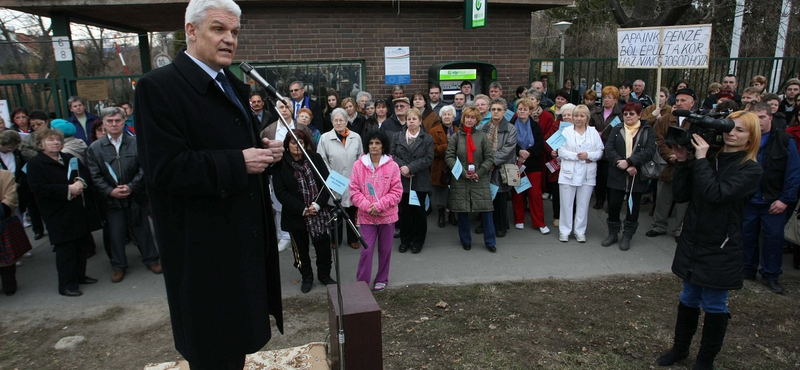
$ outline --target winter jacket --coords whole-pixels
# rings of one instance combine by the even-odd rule
[[[448,138],[444,126],[440,124],[433,127],[429,132],[434,141],[434,158],[431,167],[431,184],[434,186],[447,186],[442,183],[443,171],[447,170],[448,172],[444,176],[451,176],[445,160],[445,156],[448,145]],[[460,129],[453,124],[454,136]]]
[[[595,185],[597,174],[597,161],[604,157],[604,147],[599,134],[594,127],[587,127],[584,136],[584,141],[581,149],[578,149],[578,142],[579,135],[575,132],[574,126],[570,126],[563,129],[562,134],[566,140],[564,144],[558,149],[559,158],[561,158],[561,167],[559,177],[559,183],[568,184],[572,184],[575,167],[579,165],[578,152],[587,152],[590,163],[586,163],[582,161],[586,166],[584,185]]]
[[[498,192],[507,192],[511,190],[510,186],[502,182],[500,167],[504,164],[514,164],[516,156],[517,136],[516,126],[512,125],[503,117],[498,125],[498,143],[497,150],[493,152],[494,161],[494,169],[491,174],[490,182],[499,187]],[[489,132],[492,128],[493,124],[490,122],[480,129],[486,134],[488,139]]]
[[[363,146],[360,136],[351,130],[343,146],[341,141],[337,136],[335,130],[331,130],[321,136],[319,145],[317,151],[325,163],[329,171],[334,171],[347,178],[349,178],[354,164],[363,152]],[[345,194],[341,195],[342,206],[347,207],[351,206],[349,191],[345,189]],[[333,206],[333,199],[328,203]]]
[[[423,130],[428,133],[432,128],[438,125],[441,125],[441,121],[437,113],[432,110],[428,104],[425,109],[422,113],[422,118],[423,116],[422,122]]]
[[[640,168],[644,164],[651,161],[656,152],[656,147],[655,136],[653,128],[642,120],[639,129],[633,139],[636,144],[630,157],[626,158],[625,133],[621,131],[625,123],[620,123],[610,131],[609,137],[605,145],[605,158],[608,162],[609,169],[607,183],[608,188],[625,191],[630,191],[631,181],[634,180],[633,189],[634,192],[646,192],[648,185],[648,179],[642,176]],[[628,159],[629,166],[637,167],[638,172],[634,179],[624,170],[619,169],[616,165],[616,162],[621,159]]]
[[[145,186],[143,177],[144,173],[139,162],[136,137],[121,134],[121,141],[119,154],[107,135],[93,142],[87,151],[87,160],[86,164],[91,173],[92,179],[98,193],[105,200],[107,209],[121,209],[129,206],[130,199],[141,205],[145,205],[147,201]],[[131,189],[132,195],[125,199],[117,199],[109,196],[118,184],[127,186]],[[113,176],[109,169],[109,166],[114,170]]]
[[[672,186],[675,203],[689,202],[671,269],[676,275],[694,285],[716,289],[738,289],[742,287],[743,276],[742,217],[745,204],[758,188],[762,171],[761,167],[757,162],[750,160],[742,162],[746,153],[741,151],[732,153],[719,153],[716,159],[698,159],[691,162],[676,162]]]
[[[605,119],[603,118],[604,108],[601,106],[597,108],[592,112],[589,125],[595,127],[600,134],[603,142],[607,141],[609,134],[612,128],[610,124],[615,118],[619,118],[619,125],[623,124],[622,110],[615,105],[612,110],[611,114]]]
[[[355,163],[350,178],[349,189],[352,204],[358,208],[358,219],[360,224],[374,225],[391,224],[398,221],[398,205],[402,197],[403,191],[399,166],[389,155],[383,155],[377,168],[373,169],[370,154],[365,154]],[[377,216],[372,216],[369,212],[371,204],[375,204],[376,209],[381,213]],[[374,191],[374,195],[370,193],[370,184]]]
[[[284,231],[307,232],[307,226],[303,213],[309,205],[305,201],[298,182],[295,176],[296,170],[292,167],[293,158],[288,150],[284,154],[282,160],[282,164],[279,169],[272,177],[276,197],[282,206],[281,219],[281,227]],[[323,182],[327,179],[329,172],[322,158],[316,153],[309,153],[312,161],[319,171],[322,178],[315,177],[319,194],[315,202],[321,207],[328,207],[329,193],[324,187]],[[305,163],[305,157],[301,160]]]
[[[486,134],[473,128],[472,137],[476,147],[473,157],[476,172],[480,180],[476,182],[465,178],[468,168],[467,155],[466,132],[462,130],[450,137],[445,158],[448,168],[454,168],[456,160],[460,161],[463,168],[462,172],[458,179],[451,178],[450,196],[447,207],[454,212],[493,212],[493,205],[489,183],[489,177],[491,168],[494,163],[494,158],[491,144]]]
[[[407,127],[402,131],[395,134],[391,141],[390,154],[399,167],[407,166],[413,176],[411,179],[402,176],[403,192],[407,193],[411,190],[422,192],[429,192],[432,190],[431,183],[431,175],[430,170],[434,155],[433,142],[433,138],[420,127],[418,136],[410,147],[406,139]]]

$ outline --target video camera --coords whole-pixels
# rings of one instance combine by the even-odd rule
[[[674,126],[669,126],[665,142],[670,146],[675,145],[686,146],[692,153],[695,147],[690,143],[694,133],[699,134],[710,146],[709,152],[714,153],[721,149],[724,144],[722,135],[729,132],[734,129],[735,124],[732,120],[720,117],[725,117],[731,112],[709,112],[705,114],[696,114],[688,110],[675,110],[671,114],[681,117],[686,117],[690,124],[689,130]]]

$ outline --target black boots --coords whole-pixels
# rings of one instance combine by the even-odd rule
[[[452,211],[449,211],[448,213],[449,223],[454,226],[458,226],[458,223],[456,213]]]
[[[673,347],[669,351],[658,358],[657,362],[659,366],[670,366],[679,361],[686,359],[689,355],[689,351],[692,339],[697,329],[700,312],[700,308],[691,308],[679,302],[677,318],[676,321]]]
[[[632,222],[626,220],[622,221],[624,226],[622,239],[618,248],[623,251],[626,251],[630,249],[630,242],[638,227],[638,222]]]
[[[705,313],[704,323],[700,348],[698,352],[693,370],[713,370],[715,357],[720,352],[728,326],[729,313]],[[674,343],[671,349],[657,359],[658,366],[669,366],[688,357],[692,338],[697,328],[700,308],[691,308],[680,303],[678,307],[678,314],[676,322]]]
[[[621,222],[617,221],[607,221],[608,228],[609,234],[606,239],[602,241],[601,245],[604,247],[607,247],[617,242],[618,240],[618,235],[621,226]]]
[[[715,357],[720,352],[728,326],[728,321],[730,317],[729,313],[717,313],[713,314],[705,313],[704,324],[701,342],[701,346],[699,350],[693,370],[713,370]]]
[[[438,211],[438,227],[443,228],[445,227],[445,209],[443,208],[439,208]]]

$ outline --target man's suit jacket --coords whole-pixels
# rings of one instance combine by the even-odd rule
[[[275,317],[278,328],[282,331],[282,314],[279,265],[276,234],[267,184],[267,174],[248,175],[242,150],[261,146],[255,121],[248,104],[249,88],[225,68],[224,72],[230,81],[244,110],[231,101],[213,79],[181,50],[170,65],[149,72],[139,80],[136,92],[137,107],[135,115],[139,159],[144,170],[146,188],[151,201],[155,233],[160,249],[176,349],[189,361],[207,361],[259,351],[271,337],[269,313]]]

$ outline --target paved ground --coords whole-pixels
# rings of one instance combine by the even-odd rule
[[[619,274],[669,273],[675,245],[673,238],[665,236],[650,238],[643,235],[649,228],[652,219],[647,214],[651,205],[642,206],[641,226],[634,238],[631,250],[622,253],[616,246],[604,248],[599,244],[606,235],[604,211],[591,210],[586,243],[580,244],[572,239],[567,244],[557,241],[557,228],[552,227],[552,217],[547,217],[551,230],[550,235],[541,235],[538,229],[510,230],[506,237],[497,239],[498,253],[492,254],[483,247],[481,235],[473,235],[473,249],[465,252],[459,244],[456,227],[448,225],[444,228],[437,228],[435,214],[429,215],[427,244],[420,254],[398,253],[396,240],[391,262],[390,288],[420,283],[451,284],[549,278],[586,278]],[[24,312],[38,312],[45,316],[80,317],[110,306],[134,306],[139,304],[166,303],[163,279],[160,275],[154,275],[139,262],[139,253],[132,244],[128,248],[130,268],[123,282],[116,284],[110,282],[111,269],[109,261],[102,251],[88,261],[88,275],[100,279],[98,284],[81,287],[85,295],[77,298],[69,298],[58,295],[54,254],[46,238],[36,243],[32,258],[23,260],[24,266],[18,268],[19,289],[16,295],[9,297],[0,294],[0,322]],[[280,254],[283,291],[284,297],[300,294],[299,273],[292,265],[293,257],[289,250]],[[359,251],[344,246],[341,250],[341,275],[343,281],[354,281]],[[784,271],[788,274],[798,274],[789,264],[790,257],[785,255]],[[322,294],[325,290],[316,282],[311,294]],[[545,215],[551,215],[550,202],[545,201]],[[101,246],[101,237],[99,232],[94,235],[97,242]],[[797,289],[788,285],[786,289]]]

